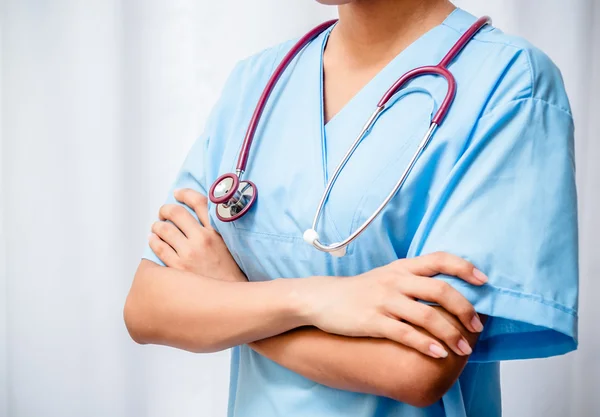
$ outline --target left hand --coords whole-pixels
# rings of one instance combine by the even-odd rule
[[[193,209],[199,219],[199,223],[191,213],[179,204],[167,204],[162,206],[159,211],[159,220],[152,225],[152,232],[149,238],[149,245],[156,255],[169,267],[190,272],[207,277],[228,281],[246,282],[247,279],[234,260],[221,236],[210,226],[207,203],[207,198],[195,190],[189,189],[181,189],[174,192],[175,200]]]

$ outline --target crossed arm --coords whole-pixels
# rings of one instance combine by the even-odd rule
[[[438,401],[459,376],[482,328],[480,320],[470,304],[449,286],[429,277],[438,273],[455,275],[475,285],[483,285],[485,277],[468,262],[446,254],[437,254],[419,258],[402,260],[355,277],[322,277],[254,283],[248,282],[231,257],[219,235],[209,227],[205,199],[189,189],[176,192],[177,199],[195,210],[204,228],[180,205],[168,205],[161,208],[160,217],[174,223],[156,222],[150,240],[151,247],[168,268],[143,259],[136,274],[125,308],[125,320],[131,335],[137,342],[162,344],[197,352],[214,351],[245,343],[262,355],[316,382],[335,388],[385,396],[413,405],[423,407]],[[433,301],[441,306],[432,308],[414,300]]]
[[[419,407],[426,407],[440,400],[456,380],[467,362],[468,356],[458,355],[452,352],[442,360],[426,356],[416,350],[384,338],[358,338],[346,337],[330,334],[313,327],[305,327],[250,344],[254,350],[285,367],[318,383],[339,389],[384,396]],[[459,328],[472,347],[476,342],[477,334],[469,332],[451,315],[440,309],[445,318]],[[424,334],[431,335],[421,328],[416,328]]]

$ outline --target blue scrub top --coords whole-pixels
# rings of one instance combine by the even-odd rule
[[[359,274],[399,259],[443,250],[468,259],[489,276],[489,284],[476,288],[450,276],[437,276],[454,286],[472,302],[477,311],[490,317],[469,362],[459,379],[438,404],[421,409],[385,398],[333,389],[316,383],[278,365],[244,345],[232,350],[229,417],[352,416],[356,417],[477,416],[493,417],[501,415],[499,361],[547,357],[576,349],[578,280],[577,221],[572,116],[560,73],[548,57],[527,42],[490,27],[484,28],[450,66],[458,85],[455,103],[401,190],[368,229],[348,249],[346,257],[336,259],[307,245],[301,235],[309,227],[327,180],[384,93],[399,76],[414,67],[436,64],[476,18],[458,8],[440,25],[432,29],[396,57],[327,124],[323,124],[322,55],[329,31],[319,36],[296,59],[281,78],[267,106],[254,143],[245,177],[256,182],[259,192],[256,205],[243,219],[224,224],[214,217],[214,204],[209,204],[211,220],[250,281],[325,275],[346,276]],[[323,242],[341,241],[370,215],[394,186],[418,145],[446,91],[445,81],[433,75],[417,79],[397,95],[399,100],[384,113],[343,170],[331,194],[318,229]],[[201,137],[194,144],[172,188],[191,187],[204,193],[220,174],[233,171],[251,114],[268,78],[294,42],[287,42],[242,61],[233,71]],[[148,247],[143,257],[161,263]]]

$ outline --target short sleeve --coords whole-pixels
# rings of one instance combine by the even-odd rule
[[[219,99],[211,111],[206,124],[204,131],[194,143],[186,157],[179,171],[173,184],[169,189],[166,200],[164,204],[180,204],[175,199],[173,194],[176,189],[187,188],[193,189],[201,193],[206,196],[208,188],[206,177],[206,169],[208,165],[208,148],[211,137],[216,135],[220,121],[234,97],[235,85],[239,80],[239,76],[243,62],[240,61],[229,76]],[[142,257],[164,266],[164,263],[157,257],[148,244],[146,244]],[[181,205],[184,207],[197,219],[196,213],[185,205]]]
[[[205,164],[206,152],[208,144],[208,135],[203,134],[195,141],[184,162],[175,180],[168,193],[168,195],[164,204],[172,204],[177,203],[173,194],[176,189],[183,188],[190,188],[200,192],[204,195],[207,195],[206,186],[206,179],[204,170]],[[146,244],[142,258],[150,260],[160,265],[164,266],[164,264],[155,254],[148,244]],[[189,211],[197,218],[194,212],[186,206],[182,205]]]
[[[494,361],[545,357],[562,354],[577,348],[578,263],[577,206],[574,163],[573,122],[569,112],[539,99],[527,98],[503,104],[481,117],[463,154],[442,186],[431,195],[432,202],[409,250],[409,257],[443,250],[467,259],[489,276],[489,283],[477,288],[451,276],[437,276],[459,290],[475,307],[477,311],[488,316],[488,321],[471,358],[472,361]]]

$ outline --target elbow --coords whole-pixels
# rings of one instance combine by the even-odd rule
[[[450,387],[444,389],[434,386],[426,386],[424,387],[414,386],[411,393],[407,394],[406,391],[398,392],[394,389],[390,390],[386,396],[397,401],[405,403],[415,407],[422,408],[430,407],[440,401]]]
[[[206,331],[200,331],[188,332],[178,328],[176,323],[169,320],[164,320],[164,310],[156,309],[156,300],[151,301],[141,294],[131,291],[127,298],[123,311],[123,316],[126,328],[132,340],[140,345],[153,344],[165,345],[195,353],[210,353],[223,350],[230,346],[224,346],[217,340],[209,336],[213,333]]]
[[[157,304],[157,300],[153,299],[152,291],[148,290],[153,287],[149,284],[151,277],[151,273],[157,266],[149,265],[142,261],[134,277],[132,285],[126,299],[123,311],[123,317],[126,328],[132,340],[139,344],[148,344],[153,342],[156,327],[154,318],[156,314],[151,308]]]
[[[387,396],[397,401],[406,403],[415,407],[422,408],[429,407],[439,402],[442,398],[449,390],[457,379],[453,375],[442,373],[435,375],[421,375],[420,378],[414,378],[412,382],[408,387],[404,384],[395,382],[394,386],[387,390]]]
[[[123,309],[123,318],[130,337],[138,344],[155,344],[168,346],[196,353],[205,353],[223,350],[230,346],[223,346],[223,342],[218,339],[219,332],[199,317],[193,315],[179,301],[176,294],[169,293],[169,288],[158,285],[161,280],[155,275],[161,273],[163,268],[147,262],[140,265],[137,272]]]
[[[419,393],[415,395],[411,402],[410,402],[414,407],[423,408],[429,407],[439,402],[446,393],[450,387],[443,390],[433,387],[429,388],[429,387],[423,390]]]
[[[130,293],[126,301],[123,311],[123,317],[128,332],[132,340],[139,344],[147,344],[151,343],[151,337],[150,332],[151,326],[148,325],[146,318],[147,316],[144,312],[142,307],[132,294]]]

